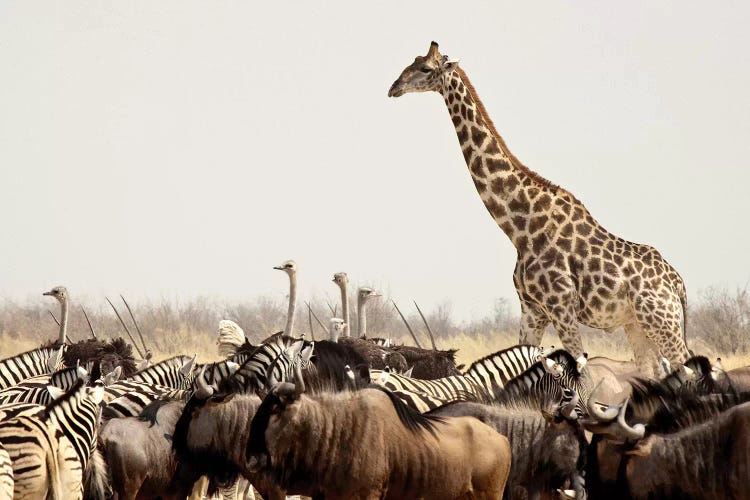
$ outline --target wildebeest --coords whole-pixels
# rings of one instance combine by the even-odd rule
[[[569,396],[564,402],[548,396],[538,398],[531,394],[488,405],[468,402],[451,403],[428,413],[437,416],[468,416],[477,418],[509,439],[512,451],[512,462],[505,497],[513,499],[528,498],[556,498],[557,490],[573,490],[577,499],[584,498],[585,494],[582,478],[585,468],[587,442],[583,431],[578,424],[575,410],[577,394],[566,389]]]
[[[617,418],[606,422],[597,422],[587,427],[610,438],[597,437],[592,442],[589,455],[589,470],[587,482],[593,494],[605,495],[609,498],[657,499],[677,498],[726,499],[749,499],[750,493],[747,482],[750,477],[750,403],[744,403],[719,412],[723,405],[716,403],[716,396],[693,400],[688,406],[676,398],[661,409],[661,417],[682,422],[684,426],[670,433],[651,432],[641,423],[628,423],[626,417],[627,402],[619,408]]]
[[[120,500],[140,498],[181,498],[185,498],[189,490],[180,489],[180,483],[175,481],[175,473],[177,469],[177,461],[172,450],[172,436],[176,423],[186,403],[178,401],[166,402],[156,401],[144,409],[142,417],[130,417],[111,419],[100,431],[99,442],[109,468],[112,488]]]
[[[326,499],[421,498],[449,499],[460,498],[501,498],[510,469],[511,453],[508,439],[474,418],[460,417],[450,418],[428,417],[413,411],[388,392],[378,388],[368,388],[353,392],[327,393],[309,396],[302,394],[300,387],[287,382],[278,385],[264,400],[253,419],[247,452],[252,470],[268,470],[279,485],[301,487],[299,478],[305,478],[306,491],[298,492],[309,495],[323,495]]]

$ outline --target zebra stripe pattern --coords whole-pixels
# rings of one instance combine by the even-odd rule
[[[27,379],[16,385],[2,390],[0,390],[0,404],[17,403],[30,403],[46,405],[52,402],[52,398],[47,387],[50,385],[66,391],[72,387],[79,379],[88,380],[88,370],[81,367],[71,367],[59,370],[50,375],[40,375]]]
[[[9,454],[1,444],[0,447],[0,499],[5,500],[13,499],[14,487],[14,480],[12,463]]]
[[[294,372],[297,367],[304,371],[312,368],[312,356],[314,344],[301,339],[284,336],[280,336],[270,342],[260,345],[251,353],[229,381],[234,391],[239,392],[245,392],[253,389],[268,390],[276,383],[294,379]]]
[[[561,400],[565,395],[563,388],[576,392],[580,398],[575,408],[579,416],[588,415],[587,403],[592,391],[589,382],[589,377],[579,375],[577,371],[577,363],[567,351],[558,350],[543,358],[517,377],[508,383],[503,390],[496,394],[496,398],[503,402],[508,402],[521,395],[537,395],[540,401],[552,395]]]
[[[0,361],[0,390],[13,386],[26,379],[40,375],[46,374],[62,367],[62,349],[58,349],[51,347],[46,347],[28,351]]]
[[[446,402],[465,399],[468,394],[483,400],[487,395],[484,388],[470,378],[460,375],[431,380],[416,379],[385,371],[377,370],[369,370],[372,382],[382,386],[393,392],[402,392],[419,394],[429,396]]]
[[[172,389],[165,392],[157,390],[150,392],[132,391],[110,401],[105,408],[102,415],[104,419],[119,418],[131,416],[135,417],[140,415],[145,407],[157,400],[187,400],[191,392],[184,389]]]
[[[135,373],[128,379],[130,380],[177,389],[188,389],[192,383],[194,376],[193,366],[196,358],[180,355],[159,362]]]
[[[0,430],[0,443],[9,455],[13,466],[15,498],[81,498],[83,494],[83,474],[90,455],[95,446],[99,409],[98,404],[102,396],[102,387],[88,388],[80,381],[63,396],[32,416],[22,411],[11,418],[4,420]]]
[[[485,388],[488,394],[494,394],[503,388],[507,383],[521,374],[541,359],[542,351],[541,347],[530,345],[518,345],[507,349],[495,352],[472,363],[463,375]]]

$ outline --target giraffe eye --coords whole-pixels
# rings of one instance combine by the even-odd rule
[[[420,71],[424,73],[431,73],[432,71],[432,69],[428,67],[424,67],[420,68]]]

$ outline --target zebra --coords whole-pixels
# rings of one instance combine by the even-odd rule
[[[262,344],[249,354],[243,363],[232,376],[226,379],[226,383],[232,392],[247,392],[253,390],[268,392],[275,384],[294,378],[294,371],[297,366],[303,371],[313,371],[312,357],[314,349],[314,344],[303,339],[286,336],[280,336],[269,342]],[[215,378],[206,380],[215,387],[219,385]]]
[[[0,390],[13,386],[26,379],[40,375],[47,374],[64,367],[62,357],[64,350],[64,345],[58,348],[52,347],[44,347],[28,351],[0,361]]]
[[[82,498],[84,473],[95,450],[99,415],[99,405],[103,396],[103,386],[86,387],[81,379],[70,390],[34,415],[22,413],[3,421],[0,427],[0,443],[5,449],[13,463],[14,495],[18,498]],[[104,496],[103,470],[97,470],[94,475],[95,495]]]
[[[79,365],[74,367],[64,368],[55,372],[50,375],[38,375],[25,380],[14,386],[0,390],[0,404],[15,403],[33,403],[43,405],[49,404],[53,398],[47,386],[53,386],[64,391],[69,389],[80,379],[87,383],[89,370]]]
[[[417,410],[425,407],[434,408],[431,398],[446,402],[464,400],[475,398],[481,400],[489,399],[511,380],[540,360],[543,352],[539,347],[528,345],[518,345],[513,347],[493,353],[476,361],[462,374],[430,380],[424,380],[378,370],[370,370],[371,381],[396,393],[410,396],[401,398]],[[417,403],[413,402],[421,395],[429,398]]]
[[[194,367],[197,355],[192,358],[182,355],[166,359],[137,372],[128,378],[130,380],[152,384],[177,389],[188,389],[192,383],[194,376]]]
[[[13,466],[9,454],[0,443],[0,499],[6,500],[13,499],[14,487]]]

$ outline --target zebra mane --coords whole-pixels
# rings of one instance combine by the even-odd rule
[[[494,399],[502,404],[515,404],[514,401],[524,401],[524,404],[530,404],[534,401],[537,408],[543,403],[550,394],[555,398],[559,398],[562,391],[562,387],[548,371],[543,364],[546,361],[537,361],[526,370],[506,384],[504,388],[495,392]],[[567,351],[560,349],[544,357],[561,365],[566,373],[575,381],[581,379],[577,368],[576,360]],[[542,379],[553,386],[551,388],[542,387]]]
[[[394,394],[386,389],[376,385],[372,385],[368,387],[377,390],[387,395],[395,410],[401,423],[409,430],[414,433],[424,430],[436,437],[435,423],[445,421],[442,417],[431,415],[422,414],[411,408],[398,397]]]

